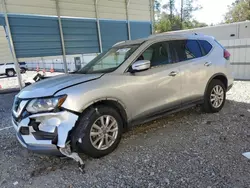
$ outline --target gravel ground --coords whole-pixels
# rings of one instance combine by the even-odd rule
[[[2,88],[3,89],[17,88],[19,87],[18,82],[18,80],[16,76],[14,77],[8,77],[4,75],[0,76],[0,92]],[[23,83],[24,82],[28,82],[33,81],[34,76],[38,73],[35,71],[28,71],[24,74],[21,74],[22,78]],[[55,76],[61,74],[63,73],[54,72],[56,73],[54,73],[46,72],[46,76]],[[41,70],[40,73],[42,73]]]
[[[198,107],[177,113],[150,123],[134,127],[124,135],[119,147],[111,154],[100,159],[92,159],[85,156],[82,156],[86,163],[85,174],[80,172],[75,162],[69,159],[37,155],[29,152],[19,144],[15,138],[13,129],[11,128],[0,131],[0,187],[115,187],[211,187],[250,187],[250,164],[248,159],[242,156],[243,152],[250,151],[250,97],[249,93],[250,89],[250,82],[236,82],[233,88],[228,94],[228,99],[222,111],[216,114],[203,114]],[[11,126],[10,121],[11,104],[15,94],[5,94],[0,96],[0,130],[5,127]]]

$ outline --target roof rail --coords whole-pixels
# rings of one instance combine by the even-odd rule
[[[125,41],[121,41],[116,43],[111,47],[113,47],[120,44],[127,42]]]
[[[184,33],[186,32],[181,30],[179,31],[171,32],[167,32],[151,35],[150,34],[149,38],[152,38],[160,36],[184,36],[184,37],[196,35],[197,37],[198,35],[203,36],[203,34],[194,32],[195,33]]]

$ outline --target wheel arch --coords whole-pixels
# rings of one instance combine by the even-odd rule
[[[6,75],[8,70],[13,70],[15,73],[15,69],[13,68],[6,68],[5,71]]]
[[[208,87],[212,80],[217,79],[221,81],[223,81],[221,82],[225,85],[226,91],[228,87],[228,79],[224,73],[218,73],[214,74],[208,81],[205,89],[204,96],[206,94]]]
[[[113,98],[103,98],[96,100],[92,102],[87,105],[82,109],[82,113],[90,108],[95,108],[100,105],[108,106],[114,108],[120,115],[124,123],[123,126],[125,128],[127,128],[128,122],[128,114],[126,108],[126,107],[120,100]]]

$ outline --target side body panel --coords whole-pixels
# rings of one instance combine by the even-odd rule
[[[158,110],[180,104],[180,80],[178,76],[174,77],[168,75],[172,70],[176,70],[178,68],[174,67],[163,66],[143,71],[143,72],[131,74],[132,73],[124,73],[123,75],[107,74],[101,78],[93,81],[78,85],[65,89],[61,91],[56,94],[57,95],[67,94],[68,95],[67,99],[63,105],[63,107],[74,111],[81,112],[90,105],[95,102],[102,100],[115,100],[119,102],[125,109],[129,120],[138,117],[146,115]]]
[[[170,65],[165,65],[152,68],[146,71],[140,72],[128,77],[128,82],[134,82],[138,83],[142,88],[138,87],[134,87],[131,96],[136,98],[136,103],[134,115],[133,114],[134,118],[139,118],[145,116],[153,115],[154,113],[168,109],[174,106],[177,106],[181,104],[181,93],[180,95],[181,87],[181,80],[179,75],[171,76],[171,72],[179,72],[178,64],[168,64]],[[130,90],[129,86],[128,88],[123,88],[123,92],[126,92],[126,90]],[[142,83],[144,83],[144,86],[140,85]]]
[[[206,55],[202,57],[180,63],[180,74],[182,82],[182,98],[184,103],[195,101],[203,98],[206,88],[209,83],[210,79],[216,75],[225,75],[228,80],[228,86],[232,84],[233,80],[232,73],[230,69],[230,62],[223,57],[224,52],[222,47],[219,46],[213,39],[207,38],[206,40],[213,46],[210,52]]]
[[[233,84],[234,81],[232,68],[231,67],[230,60],[226,60],[224,57],[224,50],[216,41],[212,39],[208,39],[208,40],[213,46],[213,48],[211,52],[206,56],[205,57],[212,63],[210,67],[207,72],[207,83],[210,79],[210,78],[214,76],[215,75],[225,75],[228,81],[227,87]],[[205,68],[207,68],[206,66]],[[212,70],[211,68],[212,66]]]
[[[116,71],[105,75],[99,79],[65,89],[57,93],[56,95],[68,94],[68,98],[62,106],[74,111],[81,112],[90,105],[98,101],[107,99],[116,100],[125,108],[129,120],[152,114],[155,112],[170,108],[173,106],[177,106],[183,103],[195,101],[201,99],[204,95],[205,90],[210,78],[219,73],[224,74],[228,77],[228,63],[223,57],[223,50],[211,37],[205,40],[207,40],[214,46],[210,53],[203,57],[183,62],[156,67],[145,71],[139,72],[133,74],[124,72],[119,72],[122,66],[124,71],[128,68],[124,64]],[[154,42],[147,42],[140,47],[126,62],[127,66],[133,61],[132,57],[136,59],[137,55],[151,44]],[[175,77],[169,76],[170,71],[175,71],[180,72]],[[209,66],[205,66],[206,62],[211,63]]]
[[[181,71],[180,74],[182,78],[182,97],[183,103],[191,102],[194,101],[199,100],[203,98],[206,86],[209,80],[216,72],[215,67],[216,61],[213,54],[214,49],[213,47],[209,54],[205,56],[198,58],[193,59],[186,61],[180,63],[180,67]],[[219,59],[218,57],[217,60]]]
[[[204,89],[206,85],[207,81],[208,72],[207,71],[204,67],[206,60],[205,58],[197,58],[197,59],[185,61],[180,63],[180,75],[182,83],[181,92],[182,103],[186,103],[198,100],[202,98],[204,93]]]

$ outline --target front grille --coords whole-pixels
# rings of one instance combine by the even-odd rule
[[[56,139],[57,135],[57,131],[53,132],[55,133],[51,133],[40,131],[35,131],[37,132],[32,132],[32,135],[38,140],[52,140]]]
[[[14,101],[13,108],[13,113],[12,111],[13,116],[16,120],[17,121],[19,122],[20,117],[22,113],[23,113],[26,106],[28,102],[28,100],[24,100],[17,97],[16,96]]]

